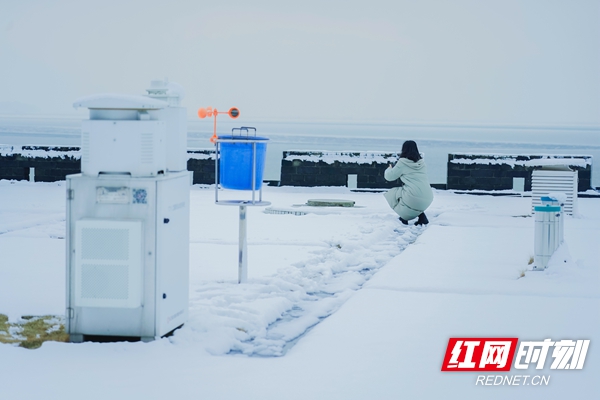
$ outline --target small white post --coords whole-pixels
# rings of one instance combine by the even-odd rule
[[[31,182],[35,182],[35,167],[30,167],[29,170],[29,181]]]
[[[246,205],[239,205],[239,252],[238,275],[238,283],[246,283],[248,274],[247,267],[247,228],[246,209]]]
[[[525,178],[521,177],[513,177],[513,191],[517,192],[522,193],[526,190],[524,190],[525,184]]]
[[[348,174],[347,177],[347,187],[350,189],[356,189],[357,187],[357,179],[358,175],[356,174]]]

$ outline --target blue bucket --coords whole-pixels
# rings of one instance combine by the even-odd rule
[[[220,136],[218,140],[223,140],[220,144],[219,168],[220,172],[219,176],[222,187],[226,189],[245,190],[257,190],[261,188],[262,184],[266,156],[267,138],[252,136],[247,137],[243,136]],[[252,187],[252,171],[253,149],[255,145],[256,152],[255,163],[256,172],[254,189]],[[227,140],[244,141],[248,141],[248,143],[228,143]],[[258,141],[253,146],[253,141]]]

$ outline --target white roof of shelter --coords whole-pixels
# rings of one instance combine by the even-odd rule
[[[73,104],[74,108],[105,109],[120,109],[139,110],[160,109],[168,107],[168,103],[167,102],[140,95],[128,95],[107,93],[105,94],[100,94],[83,97],[77,100]]]

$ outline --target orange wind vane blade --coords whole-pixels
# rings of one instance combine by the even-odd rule
[[[206,108],[200,108],[197,113],[198,117],[201,119],[208,117],[214,117],[213,131],[213,135],[210,139],[211,143],[215,143],[218,138],[216,131],[217,123],[217,114],[228,114],[230,118],[235,119],[239,117],[240,113],[239,108],[235,107],[230,108],[227,112],[219,112],[216,108],[208,107]]]

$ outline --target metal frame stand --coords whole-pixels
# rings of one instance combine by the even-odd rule
[[[261,142],[263,140],[244,139],[246,140],[226,139],[217,139],[215,142],[216,149],[215,158],[215,204],[220,205],[239,206],[239,234],[238,267],[238,283],[243,283],[247,282],[248,274],[247,236],[247,206],[267,206],[272,203],[262,200],[262,184],[259,190],[259,198],[256,202],[256,143]],[[219,200],[219,174],[220,142],[233,143],[252,143],[252,152],[253,156],[252,163],[252,196],[251,200]]]

